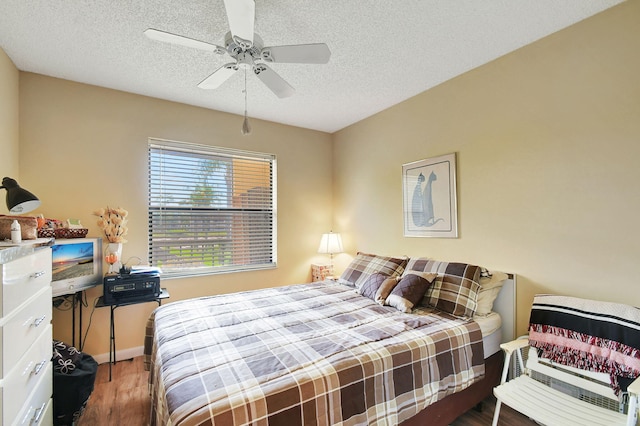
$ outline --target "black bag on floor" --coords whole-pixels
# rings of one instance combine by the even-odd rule
[[[59,341],[53,340],[53,419],[54,425],[71,425],[75,423],[82,413],[93,390],[98,364],[90,355],[79,351],[74,347]]]

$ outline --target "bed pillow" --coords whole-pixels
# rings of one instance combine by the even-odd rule
[[[356,289],[358,293],[373,300],[382,305],[383,305],[388,296],[392,290],[398,283],[398,277],[390,277],[381,273],[374,273],[367,278],[360,288]]]
[[[377,255],[358,252],[356,256],[342,274],[338,280],[339,283],[359,288],[369,276],[375,273],[381,273],[391,277],[395,277],[400,276],[403,272],[408,259],[406,257],[398,258]]]
[[[481,277],[479,280],[480,287],[478,295],[476,313],[475,311],[475,316],[485,316],[492,312],[494,302],[498,295],[505,281],[509,277],[506,273],[495,271],[492,272],[488,271],[485,273],[481,273]]]
[[[462,318],[468,318],[473,316],[477,308],[477,300],[480,287],[479,282],[481,267],[464,263],[446,262],[423,258],[411,258],[406,266],[405,275],[412,271],[432,272],[438,274],[432,285],[428,289],[421,303],[427,306],[432,306],[440,310]]]
[[[431,285],[438,274],[413,271],[404,275],[393,289],[387,298],[384,304],[394,307],[400,311],[408,313],[421,301],[430,285]]]

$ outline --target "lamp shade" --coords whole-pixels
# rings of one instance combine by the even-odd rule
[[[318,253],[325,254],[332,254],[341,253],[344,251],[340,234],[331,232],[322,235],[321,241],[318,249]]]
[[[19,186],[16,180],[5,176],[2,181],[2,185],[0,188],[4,188],[7,192],[6,197],[6,203],[7,207],[11,213],[27,213],[37,208],[41,202],[35,195]]]

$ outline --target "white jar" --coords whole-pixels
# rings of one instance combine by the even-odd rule
[[[21,235],[21,227],[18,221],[14,220],[12,223],[11,228],[11,239],[12,243],[16,244],[21,243],[22,240]]]

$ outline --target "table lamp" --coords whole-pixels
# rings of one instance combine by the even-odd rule
[[[332,258],[333,254],[341,253],[344,251],[342,243],[341,235],[338,233],[329,232],[322,235],[321,241],[318,249],[318,253],[323,254],[330,254],[330,273],[333,277],[333,267]]]
[[[6,204],[10,212],[14,214],[27,213],[37,208],[41,202],[34,194],[19,186],[16,180],[8,177],[3,177],[1,189],[7,189]]]

